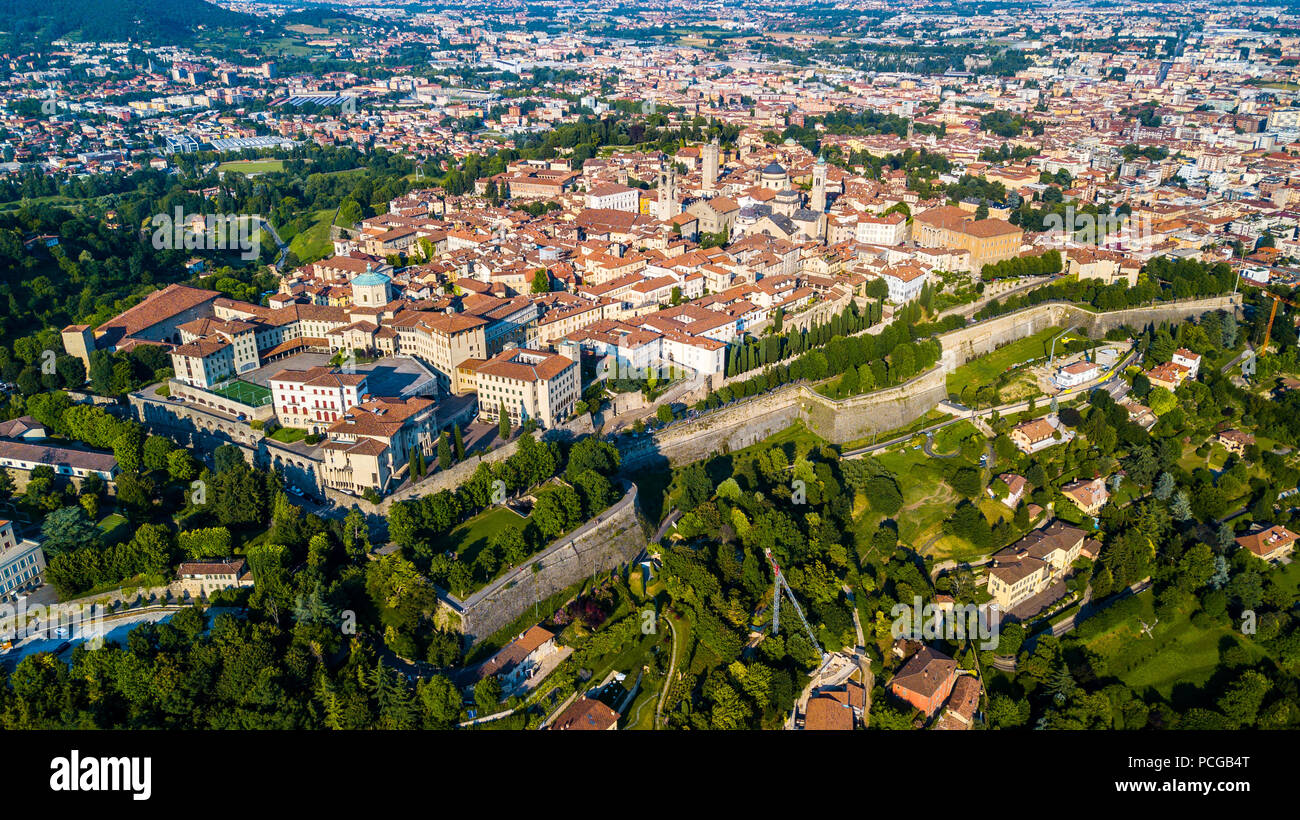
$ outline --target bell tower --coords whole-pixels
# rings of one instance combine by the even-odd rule
[[[827,200],[826,194],[827,172],[827,165],[824,156],[819,156],[813,168],[811,193],[810,198],[810,209],[818,213],[825,213]]]
[[[677,187],[676,168],[670,158],[662,157],[658,178],[657,197],[657,218],[662,221],[670,219],[677,214]]]
[[[715,140],[701,147],[702,167],[702,186],[705,191],[712,191],[716,188],[719,169],[719,143]]]

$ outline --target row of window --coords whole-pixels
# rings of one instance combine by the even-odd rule
[[[0,583],[0,592],[6,593],[25,583],[38,575],[37,562],[34,553],[20,559],[4,569]]]

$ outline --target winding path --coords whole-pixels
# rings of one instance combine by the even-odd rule
[[[663,706],[668,692],[673,682],[677,660],[678,648],[678,637],[671,616],[666,615],[664,619],[668,622],[672,635],[672,654],[668,671],[657,703],[653,728],[658,729],[661,724]]]

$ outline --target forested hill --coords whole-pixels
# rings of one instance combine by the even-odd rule
[[[0,39],[7,47],[24,47],[64,38],[86,41],[125,41],[161,43],[179,43],[187,41],[198,28],[240,28],[258,24],[256,18],[223,9],[203,0],[31,0],[0,0],[0,12],[6,31]]]

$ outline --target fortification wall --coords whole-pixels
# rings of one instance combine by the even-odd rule
[[[802,421],[814,432],[833,443],[843,443],[910,424],[947,397],[943,368],[935,367],[902,385],[840,400],[834,400],[818,393],[807,383],[788,385],[772,392],[747,399],[688,422],[682,422],[621,447],[624,468],[647,469],[665,463],[675,467],[719,453],[732,451],[751,445],[785,429],[797,421]]]
[[[687,422],[681,422],[621,446],[624,466],[633,470],[685,464],[716,454],[749,446],[801,420],[814,432],[830,441],[841,444],[910,425],[947,398],[945,375],[971,360],[987,354],[1004,345],[1055,327],[1075,326],[1094,338],[1125,324],[1137,328],[1166,321],[1177,322],[1215,310],[1236,311],[1242,301],[1239,295],[1174,302],[1099,314],[1067,303],[1045,303],[940,335],[943,351],[940,365],[901,385],[838,401],[821,395],[806,383],[787,385],[772,392],[747,399]]]
[[[1074,326],[1094,337],[1124,325],[1140,328],[1163,322],[1180,322],[1218,309],[1236,313],[1241,304],[1241,294],[1164,303],[1110,312],[1095,312],[1064,302],[1045,303],[990,319],[943,334],[939,337],[943,346],[942,365],[946,372],[951,372],[971,360],[987,354],[1008,343],[1028,337],[1054,326]]]
[[[624,497],[607,511],[572,535],[567,536],[482,590],[478,591],[462,602],[448,596],[443,598],[459,616],[461,629],[472,644],[478,643],[514,621],[529,607],[593,575],[625,565],[637,557],[648,543],[638,517],[635,485],[628,483]]]
[[[947,397],[945,373],[942,367],[937,366],[901,385],[836,401],[816,393],[807,385],[800,385],[801,415],[809,429],[832,442],[840,444],[860,439],[873,434],[907,426],[923,416]]]
[[[798,385],[788,385],[775,391],[746,399],[693,420],[681,422],[628,443],[619,442],[624,470],[646,469],[662,465],[666,462],[672,465],[686,464],[715,454],[742,448],[783,430],[801,418]]]

